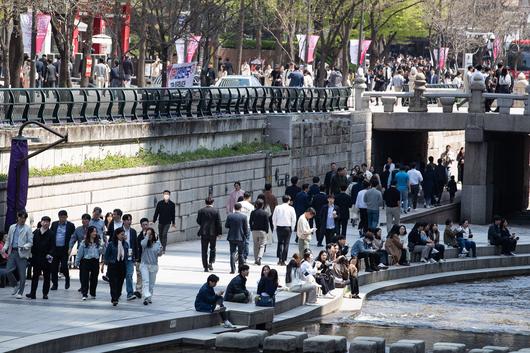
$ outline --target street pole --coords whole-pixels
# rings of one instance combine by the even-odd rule
[[[32,8],[32,15],[31,38],[31,43],[30,64],[31,62],[30,71],[30,88],[34,88],[36,79],[36,46],[37,28],[36,19],[37,21],[36,8],[33,1]],[[34,93],[32,90],[30,99],[34,102]]]
[[[364,18],[365,4],[365,0],[363,0],[361,4],[361,15],[360,20],[359,37],[357,63],[358,67],[360,67],[361,63],[360,64],[361,59],[362,47],[363,39],[364,33],[363,35],[364,27]]]
[[[309,63],[309,50],[310,34],[311,28],[310,24],[311,20],[311,12],[310,14],[311,8],[311,0],[307,0],[307,25],[306,29],[305,48],[305,59],[306,69],[308,69]]]

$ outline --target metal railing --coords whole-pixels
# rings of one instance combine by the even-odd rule
[[[227,115],[272,113],[313,112],[328,112],[348,109],[348,101],[352,92],[351,87],[331,88],[248,87],[194,87],[190,88],[62,88],[0,89],[0,116],[3,115],[4,123],[15,124],[30,121],[38,121],[42,123],[77,123],[122,120],[139,120],[172,119],[196,117],[207,117]]]

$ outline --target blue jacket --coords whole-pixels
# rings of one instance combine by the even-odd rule
[[[310,199],[308,193],[301,191],[296,196],[294,200],[294,205],[293,205],[298,219],[310,206]]]
[[[370,244],[366,243],[363,239],[358,239],[353,245],[351,250],[351,254],[352,258],[353,256],[357,257],[360,253],[374,252],[374,250]]]
[[[213,312],[215,308],[217,301],[223,297],[216,294],[213,288],[208,285],[206,282],[200,289],[196,297],[195,304],[195,310],[201,312]]]
[[[105,251],[105,257],[104,255],[105,264],[113,264],[117,262],[118,248],[117,244],[113,241],[109,241]],[[125,260],[129,259],[128,258],[129,244],[125,241],[123,241],[122,244],[124,249],[125,255]]]

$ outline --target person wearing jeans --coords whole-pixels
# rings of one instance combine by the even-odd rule
[[[161,248],[161,244],[152,228],[147,228],[145,236],[141,242],[142,252],[142,256],[140,268],[142,273],[143,287],[143,295],[144,299],[143,304],[147,305],[152,303],[152,297],[158,269],[158,257],[162,255]]]
[[[167,243],[167,234],[169,230],[170,225],[176,229],[175,222],[175,203],[170,200],[170,190],[164,190],[163,195],[163,200],[159,201],[156,206],[155,212],[153,218],[153,223],[159,222],[158,227],[159,235],[162,246],[162,251],[164,254],[166,249]]]
[[[417,208],[417,204],[418,196],[420,189],[420,185],[423,181],[423,178],[421,172],[419,172],[416,168],[416,163],[412,163],[411,168],[407,173],[409,177],[410,184],[411,196],[412,207],[414,210]]]
[[[408,199],[408,195],[410,191],[410,180],[409,176],[405,170],[399,170],[399,165],[395,167],[400,171],[396,172],[395,178],[396,182],[396,186],[400,193],[401,197],[401,205],[403,213],[407,214],[409,206]]]
[[[278,242],[277,249],[278,265],[286,266],[286,263],[290,239],[292,230],[295,228],[297,220],[296,219],[296,213],[294,209],[290,204],[291,198],[287,195],[282,196],[282,205],[277,206],[275,209],[272,217],[273,225],[277,232]]]

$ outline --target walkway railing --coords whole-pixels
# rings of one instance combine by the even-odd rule
[[[519,108],[524,107],[523,115],[530,115],[530,85],[526,89],[526,94],[487,93],[483,77],[480,75],[473,75],[469,93],[450,86],[446,87],[432,87],[432,85],[426,85],[425,79],[418,75],[415,84],[415,88],[413,92],[381,92],[365,91],[366,87],[364,79],[357,79],[354,86],[355,106],[355,110],[364,110],[369,109],[369,103],[370,97],[380,97],[383,104],[384,112],[393,112],[396,106],[398,99],[407,102],[409,112],[429,112],[429,104],[438,103],[442,108],[442,112],[453,112],[454,106],[458,98],[468,102],[468,108],[467,112],[474,113],[484,113],[487,101],[491,102],[495,101],[500,113],[509,114],[517,112],[521,115],[521,111],[510,111],[516,101],[524,101],[524,104],[519,104]]]
[[[350,87],[332,88],[243,87],[194,87],[177,89],[161,88],[45,88],[23,89],[0,89],[0,117],[2,114],[5,123],[14,124],[35,120],[44,123],[79,123],[95,121],[173,119],[188,117],[204,117],[245,114],[308,112],[328,112],[348,109],[348,101],[352,91]]]

